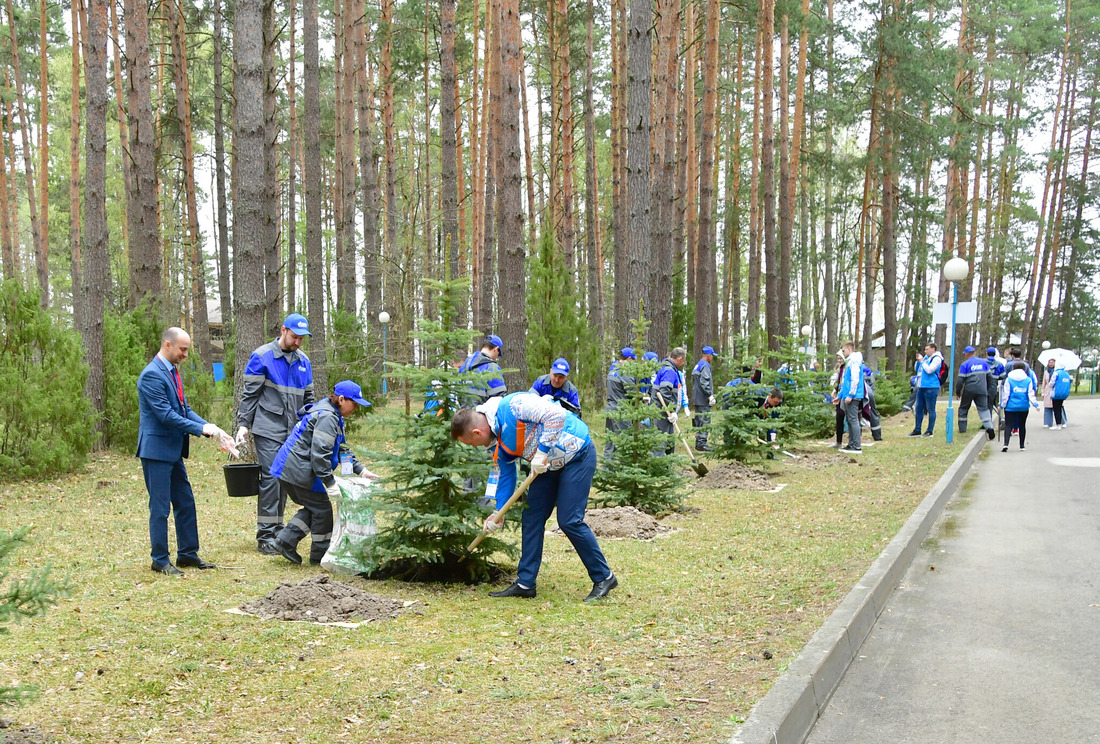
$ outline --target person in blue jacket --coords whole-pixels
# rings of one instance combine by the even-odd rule
[[[471,407],[484,402],[490,398],[507,395],[507,389],[499,362],[502,352],[502,340],[495,333],[484,337],[480,350],[470,355],[460,367],[458,372],[485,373],[499,373],[485,382],[471,381],[461,398],[464,406]]]
[[[535,477],[527,492],[527,505],[522,514],[522,546],[517,579],[506,589],[489,594],[493,597],[535,597],[537,576],[541,565],[545,527],[552,511],[556,508],[559,527],[570,541],[588,572],[593,586],[585,601],[603,598],[619,584],[584,517],[597,459],[587,424],[559,406],[528,392],[492,399],[472,410],[467,409],[457,412],[452,420],[451,438],[472,446],[489,447],[493,450],[494,470],[500,471],[495,493],[497,509],[485,520],[485,531],[495,531],[503,525],[499,510],[515,492],[517,459],[528,460]]]
[[[1001,402],[1006,418],[1006,422],[1002,452],[1007,452],[1012,433],[1017,429],[1019,433],[1019,450],[1025,451],[1026,423],[1029,410],[1029,406],[1038,410],[1039,406],[1036,396],[1036,387],[1034,379],[1027,371],[1026,363],[1016,360],[1007,376],[1001,391]]]
[[[620,352],[620,359],[611,363],[606,379],[606,413],[610,415],[606,417],[606,432],[609,434],[626,430],[630,426],[629,422],[623,421],[610,414],[617,410],[620,402],[627,398],[628,388],[633,388],[636,384],[634,378],[626,374],[621,368],[622,362],[637,359],[634,349],[630,347],[624,347]],[[610,456],[614,451],[614,445],[609,436],[605,445],[604,456]]]
[[[206,421],[191,409],[186,399],[177,366],[187,359],[191,343],[189,335],[182,328],[172,327],[164,332],[159,352],[140,374],[137,381],[139,413],[139,429],[136,455],[141,461],[145,483],[149,496],[149,531],[153,572],[181,577],[184,572],[177,567],[192,567],[202,570],[217,567],[198,558],[199,542],[195,501],[184,462],[189,453],[189,439],[193,436],[220,437],[225,434],[219,427]],[[178,561],[173,565],[170,560],[167,521],[170,513],[174,513]]]
[[[968,345],[963,349],[965,358],[959,369],[955,384],[954,394],[960,398],[958,425],[959,433],[965,433],[967,429],[969,409],[973,403],[977,409],[983,427],[986,431],[989,440],[995,439],[996,435],[988,405],[988,394],[990,374],[989,364],[985,359],[977,357],[975,347]]]
[[[881,420],[877,408],[874,386],[874,379],[875,373],[864,361],[861,365],[861,371],[864,377],[865,393],[862,405],[862,410],[870,426],[872,437],[875,442],[882,441]]]
[[[1064,402],[1069,396],[1072,386],[1072,378],[1062,364],[1056,364],[1052,389],[1052,396],[1054,419],[1052,430],[1061,430],[1065,424]]]
[[[293,563],[301,565],[302,559],[295,548],[308,532],[311,536],[310,564],[319,565],[330,544],[334,519],[332,501],[340,499],[341,493],[335,479],[343,455],[348,459],[356,476],[373,476],[345,445],[344,423],[346,418],[360,408],[372,405],[363,398],[361,387],[350,379],[336,383],[331,395],[320,401],[303,407],[299,412],[300,419],[276,455],[271,471],[287,491],[288,497],[302,508],[279,532],[272,541],[275,551]]]
[[[251,432],[255,455],[261,467],[256,526],[257,551],[273,554],[271,541],[283,526],[287,495],[270,472],[271,466],[281,446],[298,421],[297,410],[314,401],[313,380],[311,361],[300,348],[305,337],[311,336],[307,320],[302,314],[292,313],[284,320],[279,337],[253,350],[245,370],[238,412],[239,427],[235,439],[240,445]]]
[[[579,417],[581,417],[581,411],[578,388],[568,379],[571,367],[565,358],[558,358],[552,364],[550,373],[539,376],[532,385],[529,391],[542,396],[548,396]]]
[[[668,356],[658,367],[654,377],[652,397],[654,403],[662,408],[662,415],[657,416],[656,423],[658,430],[671,435],[678,420],[677,409],[681,403],[682,383],[680,371],[686,360],[686,350],[681,347],[675,347]],[[675,445],[674,440],[667,445],[667,453],[673,453]]]
[[[917,355],[918,394],[916,399],[915,414],[915,425],[913,431],[907,436],[914,437],[922,436],[921,429],[926,411],[928,416],[928,427],[923,436],[929,437],[933,436],[936,417],[936,404],[941,385],[939,373],[944,360],[934,343],[929,342],[925,347],[925,353]]]
[[[853,454],[862,453],[860,414],[865,394],[865,379],[862,371],[863,361],[862,353],[855,350],[855,343],[847,340],[842,346],[842,353],[845,358],[845,363],[838,392],[839,405],[843,407],[848,428],[848,444],[837,451]]]
[[[692,371],[692,392],[691,403],[695,409],[695,417],[692,424],[696,429],[696,440],[695,447],[697,451],[704,452],[712,451],[708,444],[708,432],[707,428],[710,418],[709,413],[716,402],[713,375],[712,364],[715,354],[713,347],[708,345],[702,348],[702,358],[697,362]]]
[[[987,348],[986,355],[986,360],[989,366],[990,370],[987,393],[987,398],[991,413],[1000,409],[1000,385],[1007,373],[1005,364],[997,360],[998,351],[996,347],[992,346]]]

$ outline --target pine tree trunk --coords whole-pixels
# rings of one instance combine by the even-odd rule
[[[70,263],[72,283],[72,302],[74,327],[82,337],[86,336],[82,271],[81,224],[80,202],[81,180],[79,150],[81,126],[80,96],[71,95],[69,192],[70,200]],[[8,207],[4,161],[3,136],[0,132],[0,214],[4,255],[4,266],[5,278],[14,277],[11,252],[10,235],[7,217]],[[72,47],[71,90],[80,91],[81,54],[78,4],[74,1],[71,6]]]
[[[519,72],[521,67],[519,0],[502,0],[499,4],[499,35],[501,48],[499,124],[500,134],[499,161],[501,165],[497,218],[498,224],[498,251],[500,336],[508,350],[508,366],[516,368],[516,372],[504,374],[509,390],[522,390],[529,384],[526,360],[526,312],[524,226],[519,119]]]
[[[122,250],[128,264],[128,255],[129,247],[128,222],[124,217],[128,210],[128,199],[131,188],[131,162],[128,156],[129,150],[127,122],[123,93],[124,88],[122,79],[121,48],[120,39],[123,34],[117,16],[117,2],[110,2],[111,41],[113,49],[113,73],[119,132],[119,142],[123,155],[120,159],[122,163],[123,189],[121,196],[124,218],[121,222],[122,240]],[[76,34],[76,26],[74,26],[74,37]]]
[[[595,17],[594,0],[587,0],[585,84],[584,96],[585,137],[585,241],[588,264],[588,313],[589,327],[595,330],[598,342],[602,343],[604,336],[604,323],[602,281],[603,263],[598,241],[597,228],[598,207],[594,101],[593,88],[594,29]]]
[[[373,339],[380,331],[375,323],[378,314],[382,309],[378,224],[379,195],[378,178],[378,155],[375,148],[372,130],[374,126],[373,115],[374,96],[366,65],[367,23],[363,16],[363,0],[356,0],[355,52],[357,99],[357,113],[359,129],[359,168],[361,180],[365,290],[366,294],[363,305]],[[372,368],[378,373],[383,368],[380,355],[372,355]]]
[[[685,219],[682,236],[677,230],[678,239],[684,241],[687,299],[698,310],[696,283],[697,270],[696,239],[698,220],[698,150],[696,139],[698,128],[697,120],[696,77],[698,73],[697,47],[694,41],[698,35],[697,22],[695,16],[695,2],[686,4],[685,13],[685,42],[687,47],[685,52],[683,94],[681,122],[684,134],[683,150],[685,187],[681,194]]]
[[[34,164],[29,132],[30,126],[29,116],[23,92],[23,77],[21,72],[19,48],[16,35],[16,24],[12,0],[7,0],[7,12],[9,33],[11,45],[11,58],[20,126],[29,211],[36,262],[36,270],[40,295],[40,302],[43,309],[48,308],[50,299],[47,253],[47,247],[43,241],[39,220],[38,193],[35,186]]]
[[[1084,146],[1082,152],[1082,169],[1075,196],[1076,207],[1069,241],[1070,257],[1066,271],[1065,298],[1059,314],[1060,323],[1057,334],[1063,341],[1068,338],[1074,310],[1074,295],[1077,279],[1079,249],[1082,245],[1081,234],[1083,223],[1083,211],[1086,200],[1090,154],[1092,147],[1092,134],[1096,122],[1097,104],[1097,89],[1098,77],[1094,74],[1090,88],[1093,92],[1090,99]]]
[[[150,312],[160,316],[166,309],[162,277],[164,261],[160,243],[157,199],[156,138],[151,97],[148,4],[139,0],[126,0],[124,8],[126,39],[125,47],[128,90],[127,111],[129,123],[129,156],[132,164],[131,189],[127,202],[127,215],[130,243],[130,272],[129,305],[134,308],[144,301],[151,302]]]
[[[47,3],[43,0],[39,0],[39,105],[36,124],[39,134],[38,150],[39,158],[38,176],[39,196],[39,208],[41,253],[46,263],[47,281],[44,286],[48,289],[49,206],[49,89],[48,66],[49,52],[47,40],[48,19],[47,14]]]
[[[353,39],[355,32],[355,15],[351,0],[341,2],[343,26],[341,41],[342,73],[341,96],[338,104],[341,109],[341,137],[339,155],[342,161],[340,188],[341,218],[340,230],[343,237],[344,253],[338,276],[339,305],[344,312],[353,315],[356,311],[356,239],[355,221],[356,201],[355,111],[355,82],[356,70]]]
[[[84,50],[86,82],[86,128],[84,206],[84,305],[83,338],[84,360],[90,369],[84,391],[96,411],[101,413],[104,408],[103,384],[104,306],[109,291],[108,232],[106,205],[106,123],[108,103],[106,49],[108,28],[106,4],[98,3],[89,8]],[[102,431],[102,421],[97,417],[96,430]]]
[[[232,327],[232,295],[230,287],[230,268],[228,222],[228,212],[225,173],[223,54],[223,19],[221,9],[221,0],[214,0],[213,54],[215,170],[218,247],[220,305],[224,338],[230,335]],[[290,220],[293,225],[293,168],[292,164],[290,186],[291,195]],[[291,59],[294,55],[293,2],[292,5],[291,38]],[[293,123],[293,82],[291,83],[291,114]],[[293,81],[294,67],[292,63],[290,74]],[[293,258],[293,242],[289,253]]]
[[[727,296],[729,300],[728,324],[722,334],[723,350],[734,356],[739,352],[739,340],[743,332],[741,305],[742,260],[741,227],[741,176],[742,172],[741,155],[742,115],[744,68],[743,29],[738,29],[736,83],[735,87],[734,120],[729,142],[728,168],[732,170],[732,184],[727,195],[727,204],[731,205],[727,213],[729,236]]]
[[[176,113],[181,126],[180,134],[183,141],[183,162],[188,230],[187,254],[191,260],[192,282],[190,294],[195,335],[193,340],[205,369],[209,370],[212,362],[211,356],[210,335],[206,303],[205,266],[199,230],[194,171],[194,151],[187,67],[185,23],[182,4],[178,0],[175,4],[171,35],[174,80],[176,91]]]
[[[382,284],[381,293],[383,307],[389,300],[387,289],[387,274],[384,269],[385,261],[395,259],[397,248],[396,139],[394,124],[393,36],[394,31],[393,20],[394,0],[381,0],[382,15],[380,32],[383,36],[381,82],[383,90],[383,132],[386,168],[384,177],[385,181],[385,230],[382,254],[379,260]]]
[[[477,322],[477,327],[488,334],[493,326],[494,312],[493,304],[495,281],[493,267],[497,252],[497,229],[496,210],[500,179],[501,77],[502,73],[499,0],[489,0],[487,7],[487,31],[490,41],[487,47],[485,79],[483,126],[485,137],[482,150],[484,161],[484,189],[479,271],[480,280],[476,289],[479,295]]]
[[[312,334],[309,349],[314,375],[314,383],[318,399],[328,390],[325,320],[325,265],[322,243],[322,211],[323,201],[319,127],[320,121],[320,90],[318,44],[318,0],[303,0],[303,48],[304,150],[305,160],[303,172],[306,225],[306,280],[308,317]],[[255,277],[256,283],[251,291],[262,290],[262,277]],[[240,342],[238,342],[238,359],[241,359]],[[255,156],[259,157],[262,153],[256,151]],[[243,288],[238,287],[238,295]]]
[[[761,273],[762,266],[760,244],[761,240],[760,227],[760,180],[762,67],[763,41],[761,23],[758,23],[755,48],[753,107],[753,124],[750,187],[749,269],[747,318],[748,324],[747,333],[752,340],[760,326],[761,300]]]
[[[265,76],[263,93],[264,109],[264,225],[263,230],[264,266],[266,294],[265,322],[264,327],[269,337],[278,335],[285,317],[283,309],[282,256],[279,232],[280,222],[277,143],[279,132],[276,98],[278,82],[275,66],[275,51],[278,40],[276,33],[274,15],[274,0],[264,0],[263,11],[263,67]]]
[[[766,263],[765,302],[765,328],[767,333],[769,350],[778,351],[781,332],[780,317],[780,274],[779,259],[775,242],[776,217],[775,212],[775,199],[776,195],[773,111],[774,85],[773,51],[774,31],[774,0],[764,0],[761,6],[762,22],[762,74],[761,79],[762,101],[762,138],[761,159],[763,174],[763,227],[764,259]]]
[[[626,338],[623,334],[629,330],[626,292],[627,258],[627,214],[624,183],[625,161],[624,143],[625,123],[624,84],[621,76],[625,66],[625,21],[624,0],[611,0],[612,91],[611,114],[612,200],[612,225],[613,271],[615,291],[614,314],[611,325],[618,338]]]
[[[780,229],[779,240],[778,301],[778,335],[789,336],[791,261],[793,235],[793,213],[794,205],[792,197],[795,179],[792,175],[790,159],[789,84],[790,50],[788,15],[784,14],[781,21],[780,82],[780,92],[779,111],[780,115],[778,200]]]
[[[894,107],[897,94],[893,73],[893,55],[887,59],[886,82],[882,128],[882,265],[884,327],[886,364],[888,370],[900,369],[904,366],[898,353],[897,342],[897,278],[895,186],[894,181],[894,138],[893,134],[894,118]],[[896,6],[891,3],[891,17],[896,22]]]
[[[676,77],[678,62],[676,53],[679,39],[678,16],[674,0],[659,0],[656,6],[658,20],[653,87],[654,91],[653,154],[652,161],[656,169],[652,179],[651,246],[650,278],[647,284],[646,316],[651,320],[648,342],[650,348],[663,351],[669,346],[672,295],[671,278],[673,259],[672,234],[675,203],[675,154],[677,125],[675,106],[677,100]]]
[[[441,18],[440,59],[440,88],[441,180],[443,244],[448,268],[448,276],[453,279],[459,277],[457,154],[456,112],[455,29],[456,0],[441,0],[440,8]]]
[[[715,343],[714,335],[717,330],[714,320],[717,299],[714,212],[714,194],[718,60],[718,41],[720,9],[718,0],[707,0],[705,13],[704,80],[703,108],[699,168],[699,226],[697,236],[696,304],[694,330],[694,352],[697,359],[701,355],[702,346]]]
[[[642,303],[648,293],[645,284],[649,272],[650,250],[650,196],[651,54],[652,9],[651,0],[631,0],[629,23],[629,60],[627,69],[629,97],[626,126],[628,131],[627,172],[627,195],[630,229],[627,237],[626,276],[616,276],[617,292],[620,285],[626,296],[626,317],[618,318],[619,338],[631,338],[629,321],[643,311]],[[647,307],[644,312],[648,315],[652,309]]]

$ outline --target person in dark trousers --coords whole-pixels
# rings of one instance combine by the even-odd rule
[[[707,427],[709,423],[709,414],[716,401],[714,393],[714,385],[712,365],[715,354],[713,347],[708,345],[702,349],[702,357],[692,370],[692,393],[691,402],[695,410],[693,425],[696,429],[696,438],[695,447],[698,452],[709,452]]]
[[[840,403],[844,410],[848,431],[848,444],[838,451],[853,454],[862,452],[860,416],[865,390],[864,376],[862,372],[862,364],[863,360],[861,352],[856,351],[854,342],[848,341],[842,345],[842,352],[845,357],[845,364],[839,389]]]
[[[1072,378],[1066,369],[1060,364],[1056,364],[1051,392],[1053,405],[1054,423],[1051,427],[1052,430],[1059,430],[1065,427],[1065,417],[1064,404],[1071,391],[1072,385]]]
[[[936,404],[941,385],[940,376],[940,370],[944,362],[943,357],[938,350],[935,344],[930,342],[926,345],[924,354],[917,354],[918,392],[915,409],[915,425],[913,431],[907,436],[914,437],[922,436],[921,429],[926,412],[928,416],[928,427],[923,436],[929,437],[933,436],[936,417]]]
[[[1007,452],[1012,433],[1018,429],[1019,435],[1019,450],[1025,451],[1026,423],[1030,407],[1038,410],[1039,406],[1034,379],[1028,373],[1026,365],[1023,361],[1016,361],[1006,378],[1001,393],[1001,402],[1006,418],[1006,423],[1002,452]]]
[[[491,400],[475,409],[458,411],[452,420],[451,437],[468,445],[493,448],[493,461],[499,476],[495,497],[498,510],[512,497],[516,486],[516,461],[522,459],[528,461],[535,476],[527,492],[527,504],[522,513],[522,546],[516,581],[504,590],[489,593],[491,597],[535,598],[537,577],[541,566],[546,522],[555,508],[559,525],[584,565],[593,585],[584,602],[606,597],[618,584],[591,530],[584,520],[597,458],[587,425],[577,417],[560,407],[529,393],[517,393]],[[502,527],[503,518],[495,510],[484,522],[487,532]]]
[[[612,362],[606,378],[606,390],[607,394],[606,413],[611,414],[617,410],[620,401],[626,399],[628,387],[632,387],[636,384],[633,378],[626,375],[621,368],[622,362],[637,359],[635,351],[632,347],[624,347],[620,352],[620,359]],[[617,419],[609,414],[606,418],[606,430],[608,434],[622,431],[629,427],[629,423]],[[605,458],[614,452],[614,445],[609,436],[604,449]]]
[[[581,411],[578,388],[567,378],[570,372],[570,366],[566,358],[558,358],[552,364],[550,373],[539,376],[532,385],[529,391],[542,396],[548,396],[562,405],[567,410],[580,417]]]
[[[831,448],[838,448],[842,446],[846,419],[846,409],[841,403],[840,389],[843,379],[846,361],[843,352],[837,352],[837,361],[833,378],[831,401],[835,410],[835,443],[830,445]]]
[[[191,343],[189,335],[177,326],[164,331],[159,352],[140,374],[137,381],[139,413],[139,428],[136,456],[140,458],[149,500],[149,530],[151,549],[151,571],[167,575],[182,576],[181,567],[211,569],[217,567],[200,559],[195,500],[184,462],[189,454],[189,438],[195,436],[229,438],[220,428],[197,415],[188,405],[177,366],[187,359]],[[174,514],[178,561],[173,565],[170,560],[167,521],[170,513]]]
[[[341,456],[348,458],[355,476],[363,477],[372,475],[345,445],[344,419],[360,408],[372,405],[362,395],[361,387],[350,379],[336,383],[330,396],[299,411],[300,419],[280,449],[273,463],[271,472],[285,488],[291,500],[301,507],[294,517],[283,527],[272,541],[277,552],[291,562],[300,565],[303,561],[296,548],[307,533],[311,535],[310,564],[319,565],[330,544],[333,526],[332,500],[340,500],[341,493],[335,479]]]
[[[862,402],[862,411],[869,424],[872,435],[873,441],[877,442],[883,440],[880,417],[877,408],[874,386],[874,371],[864,362],[861,366],[861,371],[864,377],[865,396]]]
[[[499,336],[490,333],[483,341],[480,350],[468,356],[458,370],[463,373],[502,373],[499,364],[502,353],[502,342]],[[493,397],[500,397],[508,393],[502,374],[486,382],[471,381],[462,395],[462,404],[466,407],[473,407]]]
[[[677,409],[680,402],[681,390],[681,382],[680,371],[686,360],[686,350],[681,347],[675,347],[670,353],[669,357],[662,361],[655,373],[652,390],[653,402],[662,408],[664,415],[656,417],[656,425],[659,431],[669,434],[674,434],[674,428],[678,420]],[[673,442],[668,445],[666,453],[670,455],[674,450],[675,444]]]
[[[987,399],[991,413],[996,412],[1000,421],[1000,428],[1003,428],[1003,419],[1000,413],[1000,386],[1007,373],[1005,364],[997,360],[998,349],[992,346],[987,348],[986,355],[986,360],[990,368],[987,392]]]
[[[987,360],[977,357],[975,347],[967,345],[964,349],[965,358],[959,369],[955,384],[954,394],[960,398],[958,421],[959,433],[967,432],[969,410],[972,404],[976,407],[983,427],[986,431],[989,441],[996,438],[988,403],[988,392],[991,373]]]
[[[235,439],[237,444],[243,443],[251,432],[255,455],[261,467],[256,528],[257,550],[262,553],[276,554],[272,541],[283,526],[287,494],[270,472],[278,451],[298,421],[297,410],[314,402],[312,366],[309,358],[299,349],[304,339],[310,334],[307,318],[294,312],[284,320],[279,337],[253,351],[245,370],[237,420],[239,425]]]

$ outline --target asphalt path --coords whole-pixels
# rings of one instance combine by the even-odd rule
[[[1001,441],[990,443],[972,478],[949,507],[895,592],[806,741],[810,744],[869,744],[915,742],[942,744],[1058,744],[1100,741],[1100,399],[1070,399],[1066,405],[1073,425],[1058,431],[1042,429],[1042,411],[1030,413],[1027,450],[1020,453],[1015,436],[1007,453],[1001,453]]]

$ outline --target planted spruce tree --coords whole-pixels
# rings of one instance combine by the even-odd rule
[[[659,430],[655,426],[656,417],[664,415],[650,395],[650,384],[659,363],[645,360],[624,360],[617,364],[627,395],[608,416],[612,425],[605,434],[613,449],[603,457],[594,477],[594,484],[600,491],[592,500],[598,506],[633,506],[649,514],[662,515],[681,509],[685,493],[685,457],[665,453],[675,446],[676,438]],[[649,322],[640,316],[633,324],[635,332],[635,349],[644,348],[644,338]]]
[[[369,452],[370,462],[379,464],[386,476],[373,492],[379,532],[372,540],[364,541],[351,558],[369,569],[365,573],[376,578],[390,577],[410,581],[477,582],[492,579],[496,569],[487,559],[497,550],[516,557],[517,547],[494,537],[485,538],[476,552],[460,562],[467,545],[481,533],[486,511],[476,504],[481,492],[463,493],[463,479],[488,466],[481,452],[450,439],[450,422],[469,383],[485,383],[494,375],[459,373],[453,363],[461,357],[475,334],[456,325],[457,308],[468,284],[463,281],[427,281],[427,286],[436,293],[441,320],[421,319],[418,340],[434,355],[432,366],[387,364],[387,377],[408,383],[409,389],[422,392],[426,404],[406,414],[400,412],[386,416],[381,423],[391,432],[396,453]],[[356,515],[356,506],[349,504],[347,516],[365,522],[367,515]]]

